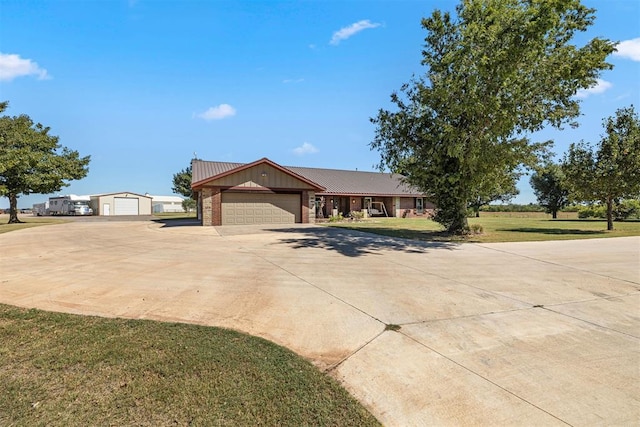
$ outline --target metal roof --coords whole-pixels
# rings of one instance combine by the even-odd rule
[[[148,197],[151,197],[153,202],[156,203],[172,203],[170,202],[182,203],[184,200],[184,198],[177,196],[155,195],[149,195],[147,194]]]
[[[123,194],[130,194],[135,196],[148,198],[151,199],[151,196],[127,191],[123,191],[121,192],[107,193],[93,194],[89,197],[94,198],[112,196]]]
[[[411,196],[419,197],[423,194],[415,188],[403,183],[401,175],[388,173],[355,171],[332,169],[311,168],[292,166],[283,166],[283,168],[318,184],[327,189],[316,194],[370,195],[383,196]],[[245,163],[239,163],[192,160],[192,183],[200,183],[216,176],[246,165]]]
[[[240,167],[245,165],[245,163],[218,162],[214,161],[192,160],[191,164],[192,168],[192,184],[206,180],[210,178]]]

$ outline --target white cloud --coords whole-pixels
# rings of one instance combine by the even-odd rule
[[[582,98],[586,98],[591,95],[598,94],[602,93],[614,86],[609,82],[601,79],[597,79],[597,83],[593,86],[591,88],[578,90],[575,97]]]
[[[316,153],[319,151],[316,147],[311,144],[307,142],[305,142],[299,147],[297,147],[293,150],[294,154],[301,156],[307,154],[311,154]]]
[[[39,80],[50,79],[46,69],[39,68],[38,64],[29,59],[22,59],[18,54],[8,54],[0,53],[0,81],[10,81],[17,77],[35,75]]]
[[[345,27],[344,27],[334,33],[330,42],[330,44],[334,45],[338,45],[341,41],[349,38],[357,33],[366,29],[375,28],[380,26],[381,24],[377,23],[373,23],[369,20],[362,20]]]
[[[638,38],[632,39],[620,42],[617,46],[617,52],[614,52],[614,55],[633,60],[634,61],[640,61],[640,37]]]
[[[232,106],[228,104],[221,104],[215,107],[211,107],[204,112],[196,115],[197,117],[208,121],[215,120],[219,120],[236,115],[236,110]]]
[[[287,79],[283,80],[283,83],[287,84],[290,83],[300,83],[304,81],[304,79],[303,78],[300,78],[296,79]]]

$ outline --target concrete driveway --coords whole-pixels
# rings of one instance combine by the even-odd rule
[[[75,222],[23,230],[0,235],[0,302],[21,306],[91,315],[157,319],[228,327],[270,339],[297,352],[337,378],[386,425],[638,425],[640,421],[640,238],[627,238],[535,243],[484,244],[426,244],[322,227],[199,227],[185,223],[173,227],[153,222]]]

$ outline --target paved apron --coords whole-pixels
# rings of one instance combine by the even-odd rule
[[[532,243],[477,244],[431,244],[374,236],[363,233],[314,226],[276,227],[200,227],[184,223],[174,227],[152,222],[119,222],[81,221],[0,234],[0,302],[25,307],[111,317],[144,318],[228,327],[263,337],[290,348],[334,376],[386,425],[631,425],[640,423],[640,237]]]

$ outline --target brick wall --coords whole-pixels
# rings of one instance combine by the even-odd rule
[[[202,189],[202,226],[214,226],[222,224],[221,217],[221,197],[220,188],[214,187],[206,187]]]
[[[212,198],[212,221],[211,225],[217,226],[222,225],[221,198],[221,193],[220,188],[216,188],[212,189],[212,193],[213,191]]]
[[[202,218],[202,226],[212,226],[212,189],[206,187],[201,190],[201,194],[202,212],[201,214]]]
[[[311,191],[304,191],[302,194],[302,214],[301,223],[315,223],[316,218],[315,205],[315,192]],[[304,215],[306,211],[306,216]]]
[[[361,211],[363,208],[363,198],[361,197],[352,197],[350,198],[351,206],[351,211]],[[355,203],[352,202],[355,200]]]
[[[435,205],[427,200],[424,200],[424,206],[423,213],[419,214],[415,208],[415,198],[400,198],[400,209],[396,209],[395,213],[397,217],[406,218],[431,218],[434,213]]]

